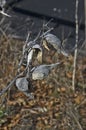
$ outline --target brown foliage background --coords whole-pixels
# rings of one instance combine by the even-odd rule
[[[66,58],[62,55],[61,54],[57,55],[54,51],[54,50],[47,52],[45,49],[44,55],[44,59],[43,63],[51,63],[59,61],[63,61],[63,64],[52,71],[52,72],[48,77],[47,79],[40,81],[32,81],[32,83],[34,87],[32,91],[33,94],[35,98],[31,100],[24,95],[23,93],[18,90],[17,89],[15,85],[14,85],[4,94],[0,97],[0,130],[53,130],[72,130],[81,129],[85,130],[86,128],[86,98],[85,100],[86,92],[86,58],[83,56],[79,56],[77,61],[76,88],[75,92],[74,93],[71,89],[72,80],[73,60],[73,56]],[[7,86],[14,77],[16,75],[18,63],[22,53],[22,48],[24,44],[22,41],[15,40],[7,37],[0,37],[0,90],[1,90]],[[35,65],[35,60],[34,63]]]

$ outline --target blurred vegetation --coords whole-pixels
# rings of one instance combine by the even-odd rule
[[[52,71],[52,72],[48,77],[47,79],[40,81],[36,81],[32,82],[34,87],[33,90],[34,99],[32,99],[32,100],[28,98],[21,92],[16,88],[15,84],[5,93],[0,97],[0,130],[52,130],[77,130],[75,129],[81,130],[81,129],[85,130],[86,128],[86,98],[85,100],[86,94],[86,57],[79,56],[77,62],[76,84],[75,92],[73,92],[71,88],[72,84],[73,56],[66,58],[63,55],[59,54],[57,55],[54,51],[54,50],[47,52],[45,49],[44,56],[44,63],[53,63],[59,61],[63,61],[63,64]],[[22,52],[22,48],[24,44],[24,42],[10,38],[2,36],[0,38],[0,91],[7,86],[14,77],[16,75],[17,69],[18,64],[21,57]],[[34,65],[35,63],[37,61],[34,61]]]

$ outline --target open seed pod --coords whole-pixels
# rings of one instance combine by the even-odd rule
[[[50,49],[48,45],[47,44],[46,40],[43,40],[43,44],[44,48],[48,50],[49,52],[50,50]]]
[[[44,47],[48,50],[51,50],[49,48],[49,44],[53,46],[53,47],[58,53],[62,53],[64,56],[68,57],[69,55],[68,49],[67,51],[64,46],[62,44],[59,38],[58,38],[54,35],[50,33],[49,33],[45,35],[44,38],[43,43]]]
[[[38,60],[39,63],[42,63],[42,58],[43,52],[42,47],[38,44],[33,45],[30,49],[28,47],[28,52],[26,52],[23,62],[23,65],[26,66],[30,65],[31,61],[32,63],[33,58],[37,60]]]
[[[36,53],[37,51],[37,57],[36,57],[39,63],[42,63],[42,58],[43,52],[42,48],[39,44],[35,44],[32,48],[33,48]]]
[[[32,61],[33,55],[34,50],[32,49],[31,49],[27,56],[27,64],[28,66],[31,61]]]
[[[49,51],[48,44],[52,45],[54,49],[56,49],[58,51],[58,49],[60,49],[61,48],[61,42],[60,39],[58,38],[54,35],[50,33],[47,34],[43,37],[43,40],[44,42],[43,42],[44,47],[47,49],[48,48]],[[45,41],[44,40],[45,40]]]

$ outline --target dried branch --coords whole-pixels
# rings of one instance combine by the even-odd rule
[[[7,88],[5,88],[0,92],[0,96],[4,94],[9,88],[11,88],[14,83],[18,77],[19,77],[25,72],[21,72],[19,75],[15,76],[15,78],[5,87]]]
[[[18,66],[18,73],[20,70],[20,68],[22,64],[25,54],[25,50],[28,42],[29,36],[30,38],[30,34],[29,31],[26,39],[25,44],[23,47],[23,53]]]
[[[78,43],[78,32],[79,32],[78,28],[79,30],[78,25],[78,5],[79,1],[77,0],[76,1],[76,8],[75,15],[76,29],[76,42],[75,46],[74,59],[73,70],[72,83],[72,88],[74,92],[75,88],[75,83],[76,73],[77,59],[78,47],[77,49]]]
[[[71,110],[71,114],[77,125],[79,130],[83,130],[83,129],[77,118]]]
[[[75,107],[76,110],[81,107],[85,102],[86,104],[86,99],[84,99],[79,105]]]
[[[84,4],[85,12],[85,48],[86,46],[86,0],[84,0]]]
[[[76,124],[78,128],[78,130],[83,130],[83,129],[79,121],[79,117],[77,111],[74,106],[70,99],[68,99],[68,103],[66,105],[67,109],[67,113],[70,118],[72,121],[72,123],[73,121],[75,125]],[[74,126],[76,125],[72,126],[74,130]]]

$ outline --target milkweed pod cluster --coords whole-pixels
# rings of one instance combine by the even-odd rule
[[[60,62],[59,62],[52,64],[45,64],[41,63],[43,62],[43,53],[44,55],[43,48],[50,50],[49,49],[48,44],[52,45],[57,52],[57,54],[59,50],[63,55],[67,56],[65,51],[62,47],[61,40],[56,36],[55,35],[48,32],[48,33],[45,32],[44,34],[39,33],[38,37],[31,41],[25,43],[25,45],[23,47],[23,57],[21,61],[21,66],[24,65],[25,67],[24,74],[25,75],[21,77],[16,80],[16,85],[18,89],[28,96],[30,94],[28,90],[29,82],[33,80],[42,80],[48,76],[52,69],[56,67],[62,63]],[[31,64],[35,61],[33,59],[34,57],[34,53],[37,52],[36,59],[39,63],[39,65],[34,66]]]

